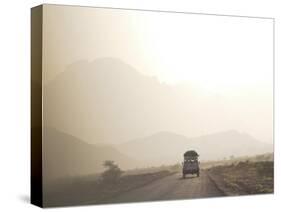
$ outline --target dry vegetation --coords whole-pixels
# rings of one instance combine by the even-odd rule
[[[274,165],[273,161],[252,161],[246,160],[248,161],[242,161],[234,163],[227,165],[221,165],[210,168],[208,170],[209,175],[221,190],[225,192],[226,195],[237,195],[258,194],[273,193],[274,173]]]
[[[246,161],[251,162],[269,161],[273,161],[273,153],[266,153],[264,154],[260,154],[255,156],[233,157],[225,158],[221,160],[211,161],[202,161],[200,167],[204,169],[207,169],[212,167],[219,166],[228,165],[237,164],[240,162]]]

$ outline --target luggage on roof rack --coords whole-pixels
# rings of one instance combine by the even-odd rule
[[[198,157],[199,156],[197,152],[193,150],[189,150],[191,151],[187,151],[184,153],[184,157]]]

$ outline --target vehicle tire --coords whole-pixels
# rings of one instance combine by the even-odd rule
[[[184,180],[186,175],[184,174],[183,174],[183,178]]]
[[[200,175],[199,170],[197,173],[197,177],[201,176]]]

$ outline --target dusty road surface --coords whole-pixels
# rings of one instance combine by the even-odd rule
[[[204,171],[201,171],[200,177],[189,175],[184,179],[183,179],[181,174],[179,173],[162,178],[140,188],[135,189],[124,193],[114,197],[108,200],[104,202],[111,203],[134,202],[145,201],[169,200],[184,199],[197,198],[212,197],[225,196],[223,192],[217,188],[217,187],[214,183]]]

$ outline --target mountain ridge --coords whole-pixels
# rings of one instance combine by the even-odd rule
[[[192,149],[197,151],[201,157],[202,160],[214,160],[221,159],[233,156],[249,156],[273,151],[273,148],[270,144],[264,143],[254,138],[250,135],[246,133],[242,133],[236,130],[228,130],[226,131],[218,132],[211,134],[204,135],[196,137],[185,137],[185,136],[170,132],[159,132],[152,135],[130,141],[125,142],[115,147],[122,152],[132,157],[138,158],[139,157],[146,161],[151,161],[155,165],[161,165],[161,163],[165,164],[166,162],[171,163],[175,163],[182,160],[182,154],[187,150]],[[166,152],[162,152],[163,148]]]
[[[90,144],[76,137],[57,130],[53,128],[44,128],[43,131],[42,143],[43,145],[43,167],[44,177],[46,181],[62,178],[74,176],[78,176],[85,175],[102,172],[104,169],[102,164],[106,160],[112,160],[116,162],[122,169],[135,168],[139,162],[135,160],[117,150],[112,146],[105,145],[105,146]]]

